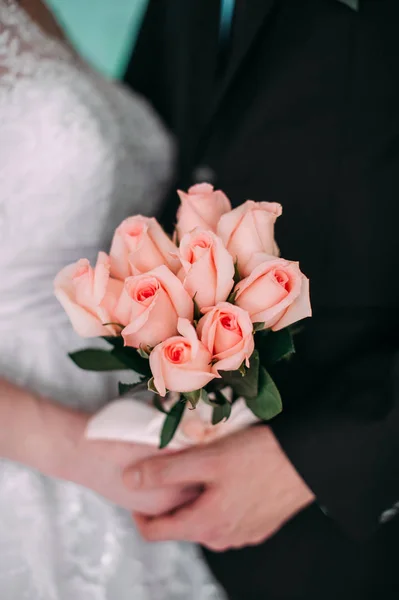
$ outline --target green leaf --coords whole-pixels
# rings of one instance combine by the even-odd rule
[[[142,382],[140,381],[135,383],[130,384],[126,384],[121,382],[120,381],[118,385],[119,391],[119,395],[122,396],[134,390],[139,387],[142,387]]]
[[[256,322],[254,323],[253,324],[253,332],[256,333],[257,331],[261,331],[264,330],[265,326],[265,322]]]
[[[98,371],[106,371],[125,370],[127,369],[126,365],[115,356],[111,350],[111,352],[106,350],[91,348],[68,354],[73,362],[80,368],[84,370],[100,372]]]
[[[209,391],[209,392],[204,389],[202,390],[201,399],[204,403],[212,407],[219,406],[219,405],[224,403],[226,399],[222,395],[219,389],[215,388]],[[214,399],[211,399],[210,395],[212,395]],[[219,398],[219,395],[221,395],[222,399]]]
[[[201,388],[200,390],[196,390],[191,392],[185,392],[182,394],[187,401],[191,404],[193,410],[194,409],[195,409],[201,397]]]
[[[148,381],[147,384],[148,390],[158,395],[159,395],[159,393],[155,385],[154,378],[155,377],[151,377]]]
[[[280,394],[272,378],[265,368],[261,366],[259,373],[259,394],[254,398],[246,398],[246,403],[249,409],[260,419],[264,421],[269,421],[282,411],[282,402]]]
[[[197,292],[196,292],[193,297],[192,299],[194,306],[194,321],[198,322],[202,317],[203,315],[201,312],[201,310],[195,299]]]
[[[165,414],[168,414],[164,407],[163,402],[160,396],[156,393],[155,393],[153,397],[153,403],[155,408],[161,412]]]
[[[255,338],[255,342],[261,357],[261,362],[266,366],[272,365],[281,360],[286,359],[295,352],[295,348],[292,334],[288,328],[286,328],[277,332],[269,331],[259,333]]]
[[[215,402],[212,402],[213,410],[212,420],[212,424],[215,425],[219,423],[224,420],[226,420],[230,417],[231,411],[231,404],[221,391],[217,389],[214,393],[215,393]]]
[[[203,388],[201,391],[201,401],[210,406],[214,406],[215,404],[209,397],[208,392]]]
[[[165,448],[170,442],[173,438],[179,425],[185,410],[186,404],[184,401],[178,400],[173,406],[167,415],[164,422],[161,434],[160,449]]]
[[[103,323],[103,326],[117,326],[121,328],[122,329],[126,328],[125,327],[125,326],[119,323],[115,322],[109,322],[107,323]]]
[[[226,400],[227,401],[223,404],[214,406],[212,418],[212,424],[215,425],[221,422],[226,420],[230,417],[231,411],[231,403]]]
[[[151,376],[151,371],[148,359],[145,359],[140,356],[136,349],[129,347],[123,347],[116,347],[110,352],[114,356],[128,368],[138,373],[147,377]]]
[[[102,340],[103,339],[109,344],[114,347],[119,347],[123,348],[124,346],[124,339],[120,336],[103,336]]]
[[[215,405],[221,406],[225,404],[228,401],[223,393],[220,389],[216,388],[214,391],[215,400],[214,401],[210,401],[212,406],[217,406]]]
[[[238,268],[238,260],[237,257],[234,263],[234,283],[236,284],[240,282],[241,278]]]
[[[359,11],[360,1],[361,0],[337,0],[347,5],[350,8],[356,11]]]
[[[259,363],[259,355],[256,349],[250,359],[250,367],[246,371],[245,377],[244,375],[243,377],[239,370],[235,371],[220,371],[220,374],[225,384],[231,386],[238,396],[244,396],[245,398],[256,397],[258,393]]]
[[[103,339],[108,343],[113,346],[112,354],[117,357],[120,361],[126,365],[124,368],[128,368],[138,373],[147,377],[151,377],[151,370],[149,364],[148,358],[142,358],[139,353],[135,348],[124,346],[124,339],[120,336],[104,336]]]
[[[230,294],[227,299],[227,302],[233,304],[235,303],[236,295],[237,297],[238,290],[234,289],[233,290]]]
[[[305,327],[303,323],[304,322],[298,322],[288,327],[288,329],[293,337],[294,337],[304,331]]]

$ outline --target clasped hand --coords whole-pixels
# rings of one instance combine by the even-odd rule
[[[138,514],[133,515],[138,528],[144,538],[149,541],[182,540],[199,543],[212,550],[218,551],[260,544],[280,529],[284,523],[314,500],[314,495],[299,475],[282,450],[270,428],[266,426],[255,426],[205,446],[200,446],[172,454],[158,456],[147,459],[125,470],[124,479],[127,488],[131,490],[148,490],[171,486],[199,486],[202,491],[194,500],[171,513],[152,518]]]

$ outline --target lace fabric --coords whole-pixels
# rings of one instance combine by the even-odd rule
[[[40,56],[42,60],[46,57],[53,61],[57,58],[70,61],[71,55],[62,45],[50,37],[43,34],[41,30],[18,6],[14,0],[1,0],[0,5],[0,74],[2,74],[1,85],[15,85],[15,79],[22,76],[33,76],[37,71],[37,57]]]
[[[65,404],[93,411],[114,397],[118,376],[81,372],[68,360],[67,353],[85,345],[74,333],[53,296],[52,280],[60,268],[80,257],[94,258],[99,249],[107,249],[114,229],[123,218],[135,213],[153,214],[168,182],[171,169],[172,144],[157,118],[143,101],[89,71],[60,43],[46,36],[13,0],[0,0],[0,375]],[[70,483],[51,480],[20,465],[0,460],[0,597],[9,600],[214,600],[222,597],[194,547],[176,543],[146,544],[139,537],[128,514],[87,490]]]

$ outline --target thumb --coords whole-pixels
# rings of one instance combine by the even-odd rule
[[[125,470],[123,476],[124,482],[126,487],[131,490],[139,490],[159,488],[172,485],[177,485],[209,483],[214,481],[217,477],[217,453],[212,451],[211,447],[197,447],[191,449],[169,454],[161,455],[144,460]]]

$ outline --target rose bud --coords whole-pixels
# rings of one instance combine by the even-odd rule
[[[196,302],[200,308],[212,306],[227,299],[234,284],[234,266],[233,259],[224,246],[220,238],[210,231],[195,228],[192,232],[187,234],[182,238],[179,249],[179,255],[182,266],[178,276],[183,282],[185,288],[192,298],[195,297]]]
[[[253,326],[250,317],[246,311],[225,301],[212,308],[204,309],[205,315],[199,320],[197,331],[199,337],[212,356],[213,370],[215,373],[219,371],[231,371],[239,369],[243,362],[249,367],[249,360],[254,350]]]
[[[122,331],[122,335],[125,341],[125,345],[134,347],[147,346],[153,347],[173,335],[177,334],[177,326],[178,318],[182,317],[192,320],[193,316],[193,302],[180,281],[166,266],[162,265],[145,274],[130,277],[126,279],[124,288],[116,309],[116,315],[119,322],[126,326]]]
[[[222,216],[218,224],[217,233],[234,259],[237,263],[240,274],[247,275],[246,265],[254,253],[264,252],[270,255],[278,255],[278,249],[274,237],[274,226],[276,219],[282,214],[282,208],[280,204],[267,202],[256,202],[249,200],[230,212]]]
[[[176,231],[180,240],[186,233],[191,232],[194,228],[199,227],[216,232],[217,223],[222,215],[231,210],[231,205],[229,200],[225,194],[219,190],[214,190],[212,185],[206,183],[202,183],[190,187],[187,193],[182,191],[178,191],[181,203],[177,213],[177,222]]]
[[[129,276],[147,272],[152,269],[165,264],[175,273],[179,267],[179,262],[176,258],[177,249],[155,218],[149,218],[138,215],[128,218],[121,223],[114,233],[110,254],[112,269],[112,275],[123,280]]]
[[[110,278],[110,259],[105,253],[100,252],[94,270],[87,259],[82,259],[62,269],[55,278],[54,285],[55,295],[65,310],[76,332],[83,337],[109,336],[118,334],[120,329],[112,325],[103,325],[115,321],[115,313],[116,305],[123,290],[123,282]]]
[[[250,314],[252,322],[264,323],[264,328],[271,328],[274,332],[312,315],[309,293],[309,281],[300,270],[298,263],[278,258],[271,258],[266,255],[255,255],[248,265],[251,275],[239,282],[236,288],[237,292],[234,304],[242,308]]]
[[[181,336],[175,336],[168,339],[154,348],[150,355],[150,365],[154,380],[154,384],[160,395],[165,396],[167,390],[184,393],[198,390],[204,387],[217,376],[211,370],[211,355],[205,347],[198,339],[196,331],[188,320],[179,318],[178,323],[178,330]]]

